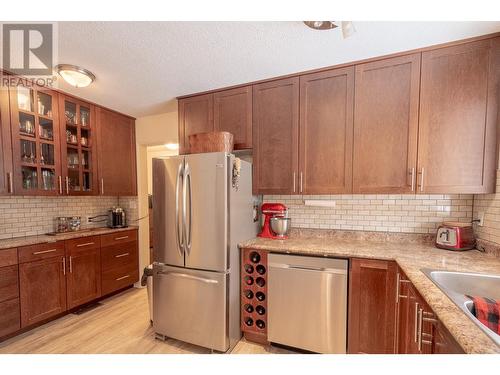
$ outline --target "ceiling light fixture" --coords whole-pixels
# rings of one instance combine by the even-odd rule
[[[73,65],[65,64],[61,64],[56,66],[56,70],[59,75],[70,85],[78,88],[83,87],[87,87],[96,79],[95,75],[91,72],[83,68]]]
[[[179,148],[179,144],[177,143],[168,143],[164,145],[167,149],[172,150],[178,150]]]
[[[339,21],[303,21],[307,26],[313,29],[318,30],[328,30],[333,29],[338,27]],[[352,21],[340,21],[340,24],[343,38],[351,37],[356,31],[353,25]]]

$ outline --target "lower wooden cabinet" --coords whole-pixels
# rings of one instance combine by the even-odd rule
[[[444,326],[437,318],[433,312],[402,271],[398,269],[397,280],[398,299],[397,314],[397,353],[402,354],[464,354],[463,350]]]
[[[395,349],[396,279],[397,266],[395,262],[389,261],[353,258],[350,263],[349,296],[348,341],[348,353],[385,354],[395,353]]]
[[[26,327],[33,326],[100,298],[103,295],[111,293],[131,285],[139,280],[137,229],[60,241],[38,244],[0,251],[0,340]]]
[[[18,298],[0,303],[0,337],[10,334],[20,329],[20,303],[19,298]]]
[[[66,309],[66,280],[64,262],[64,256],[57,256],[49,258],[20,264],[19,269],[21,313],[21,327],[25,327],[44,320],[64,312]]]
[[[14,332],[20,328],[19,286],[18,279],[18,264],[2,267],[5,265],[10,264],[5,257],[4,261],[0,260],[0,337]],[[16,257],[16,264],[17,262],[17,255]]]
[[[68,309],[70,309],[101,297],[101,269],[100,246],[98,247],[67,249],[67,256],[69,267],[69,271],[67,275],[67,289]]]

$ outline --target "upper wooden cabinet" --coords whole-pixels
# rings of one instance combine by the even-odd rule
[[[61,148],[62,178],[64,183],[63,194],[76,195],[93,195],[98,194],[97,171],[97,128],[94,105],[60,94],[59,99],[60,126],[61,136]]]
[[[298,138],[299,116],[299,77],[279,80],[253,85],[253,158],[254,166],[253,175],[254,193],[261,194],[298,194]]]
[[[99,193],[103,195],[124,196],[137,194],[136,169],[135,128],[135,122],[132,118],[104,108],[96,107],[96,119],[98,135],[97,139],[98,145],[97,151],[98,163],[98,175]]]
[[[178,106],[179,128],[180,154],[189,154],[189,135],[200,133],[209,132],[214,130],[213,111],[213,105],[214,101],[213,94],[208,94],[204,95],[200,95],[179,100]]]
[[[354,86],[354,66],[312,74],[300,76],[300,111],[299,170],[298,191],[302,194],[338,194],[351,192],[352,172],[353,114]]]
[[[9,98],[8,91],[5,87],[0,90],[0,170],[0,195],[9,194],[13,194],[14,192],[13,180],[12,159],[11,136]]]
[[[25,86],[9,87],[12,142],[12,151],[14,174],[14,190],[17,195],[57,195],[62,194],[60,140],[58,108],[58,94],[54,91],[36,87],[31,87],[26,84]]]
[[[415,191],[419,97],[420,61],[421,53],[383,60],[356,66],[355,107],[354,121],[353,186],[353,193],[410,193]]]
[[[389,261],[353,258],[350,263],[349,293],[348,336],[348,353],[383,354],[395,354],[396,298],[396,285],[397,263]]]
[[[252,148],[252,86],[246,86],[238,88],[223,91],[214,93],[214,131],[226,131],[232,133],[234,137],[234,149],[248,149]]]
[[[190,152],[189,147],[189,135],[206,132],[215,131],[226,131],[232,133],[234,137],[234,150],[248,149],[252,148],[252,86],[245,86],[232,89],[180,99],[178,103],[179,127],[180,154],[187,154]]]
[[[498,87],[500,72],[500,37],[439,49],[422,53],[418,164],[418,191],[424,193],[485,193],[494,191],[496,160],[496,129],[497,125]]]

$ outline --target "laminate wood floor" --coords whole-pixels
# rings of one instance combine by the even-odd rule
[[[80,315],[70,314],[20,335],[0,343],[0,353],[73,354],[146,354],[150,353],[161,354],[197,354],[210,353],[208,349],[196,346],[172,339],[162,341],[155,339],[153,329],[150,324],[146,289],[130,289],[103,301],[101,306]],[[251,343],[242,339],[233,350],[233,354],[293,353],[293,352],[271,346],[263,346]]]

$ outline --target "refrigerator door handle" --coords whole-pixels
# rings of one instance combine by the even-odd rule
[[[179,232],[180,228],[179,205],[179,188],[181,184],[181,181],[183,173],[183,164],[180,164],[178,169],[176,181],[175,200],[175,211],[176,217],[175,224],[176,238],[179,252],[182,255],[184,251],[184,236],[182,231],[181,235]]]
[[[188,234],[187,241],[186,245],[189,253],[191,251],[192,239],[192,198],[191,177],[191,172],[189,166],[188,167],[186,175],[186,180],[188,188],[188,192],[189,212],[189,224],[187,232]]]
[[[191,248],[191,225],[192,221],[191,188],[191,178],[189,165],[186,161],[183,177],[183,218],[184,238],[185,248],[189,256]],[[189,226],[188,223],[187,215],[188,207],[188,201],[189,203]],[[189,190],[189,200],[188,197],[188,188]]]
[[[218,280],[210,279],[182,273],[167,271],[161,271],[157,274],[163,275],[167,275],[189,279],[211,284],[219,284]]]

